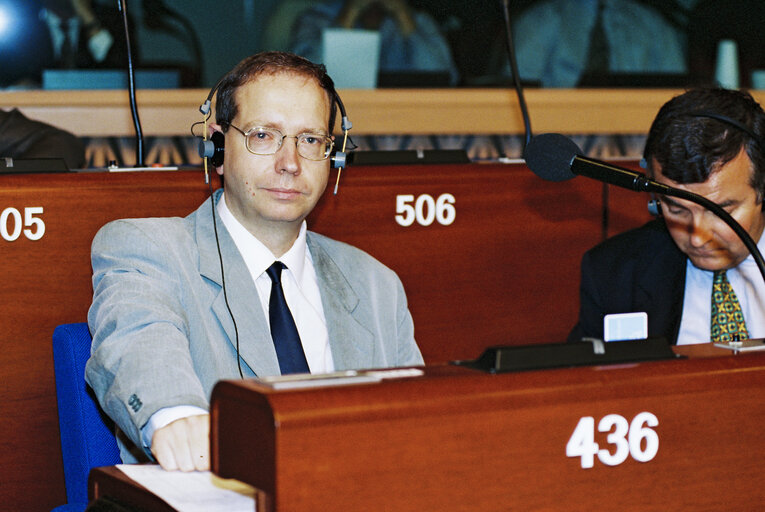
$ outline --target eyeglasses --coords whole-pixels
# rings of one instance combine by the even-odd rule
[[[228,124],[245,137],[245,146],[250,153],[263,156],[277,153],[281,147],[285,138],[294,138],[298,154],[307,160],[320,161],[327,159],[330,154],[334,144],[331,138],[322,134],[310,133],[302,133],[294,136],[284,135],[278,130],[272,128],[254,127],[245,132],[232,124]]]

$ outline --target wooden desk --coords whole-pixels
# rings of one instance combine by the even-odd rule
[[[353,133],[357,135],[419,134],[430,135],[523,134],[524,127],[515,90],[506,88],[452,89],[401,89],[343,90],[339,91],[354,126]],[[525,96],[535,133],[554,132],[573,134],[594,133],[645,134],[661,105],[684,91],[673,89],[526,89]],[[120,90],[79,91],[0,91],[0,109],[18,108],[27,116],[70,131],[79,136],[99,137],[112,136],[134,136],[127,91]],[[189,126],[202,118],[198,109],[208,94],[208,89],[177,89],[173,90],[138,90],[137,95],[144,136],[186,136],[189,132]],[[765,101],[763,91],[751,91],[761,104]]]
[[[679,348],[689,359],[604,367],[593,367],[488,375],[452,366],[427,367],[424,376],[380,383],[296,391],[275,391],[251,381],[221,382],[213,393],[211,442],[213,470],[221,476],[238,478],[259,488],[258,511],[358,510],[371,511],[580,511],[755,510],[765,501],[765,491],[757,480],[765,453],[765,444],[758,432],[765,419],[765,353],[738,355],[707,345]],[[101,468],[91,473],[91,499],[110,497],[150,511],[168,511],[163,502],[151,503],[146,491],[113,468]],[[610,453],[592,456],[590,468],[583,468],[584,457],[566,455],[575,431]],[[617,456],[616,442],[609,439],[614,423],[623,423],[624,456]],[[614,420],[599,432],[597,427],[605,417]]]
[[[222,381],[213,391],[211,437],[212,469],[221,476],[241,479],[263,491],[261,511],[313,511],[319,503],[323,510],[408,511],[607,510],[632,511],[701,510],[751,510],[765,504],[765,490],[758,480],[765,458],[765,442],[759,432],[765,421],[765,353],[696,358],[690,349],[691,359],[626,365],[487,375],[463,368],[444,366],[426,368],[426,376],[373,384],[298,391],[275,391],[251,381]],[[593,441],[610,452],[588,457],[567,457],[567,447],[575,444],[575,431],[586,450]],[[608,433],[615,432],[614,424],[623,424],[624,433],[616,435],[625,452],[620,456]]]
[[[476,357],[486,345],[562,341],[576,318],[578,299],[578,270],[581,254],[601,239],[601,217],[608,212],[623,229],[645,221],[644,195],[623,192],[627,201],[604,204],[599,183],[582,178],[563,183],[548,183],[537,178],[522,165],[472,165],[353,167],[345,171],[337,197],[329,189],[309,220],[310,228],[364,249],[395,270],[404,283],[415,325],[415,334],[428,364]],[[57,324],[85,321],[92,294],[89,252],[92,238],[100,226],[115,218],[184,215],[194,210],[209,194],[199,171],[172,172],[85,173],[22,175],[0,175],[0,213],[5,212],[0,243],[2,258],[0,289],[4,307],[0,309],[0,394],[0,474],[4,475],[0,502],[18,510],[46,509],[65,502],[50,338]],[[430,216],[430,207],[448,194],[454,197],[455,220],[447,225]],[[395,220],[398,201],[405,209],[420,210],[420,218],[431,223],[402,226]],[[41,231],[37,219],[46,226],[42,238],[34,239]]]
[[[175,510],[164,501],[130,478],[117,468],[113,466],[93,469],[89,476],[89,494],[92,502],[97,500],[106,507],[106,502],[111,501],[116,502],[123,506],[125,511],[130,510],[145,512],[174,512]],[[100,510],[110,510],[108,507]]]

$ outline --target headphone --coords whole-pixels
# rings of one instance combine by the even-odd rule
[[[732,118],[710,111],[694,111],[683,115],[689,117],[701,117],[714,119],[721,122],[729,125],[748,135],[755,143],[765,150],[765,139],[759,136],[751,129],[742,123]],[[661,216],[661,200],[652,196],[647,204],[647,208],[650,215],[655,216]],[[644,169],[648,170],[648,164],[644,149],[644,154],[640,161],[640,167]]]
[[[210,91],[205,101],[199,108],[204,117],[203,123],[205,127],[204,134],[198,145],[198,155],[205,160],[205,181],[209,181],[207,166],[207,161],[215,167],[220,167],[224,162],[225,139],[223,133],[216,131],[207,139],[207,120],[209,119],[212,99],[224,78],[221,78]],[[337,194],[341,171],[347,164],[347,158],[346,147],[348,139],[348,134],[352,127],[352,123],[348,119],[344,105],[338,93],[333,89],[333,102],[341,112],[341,126],[343,133],[343,141],[341,149],[332,151],[329,158],[332,167],[338,169],[337,178],[333,194]]]
[[[216,131],[210,136],[210,139],[201,139],[198,146],[198,150],[200,157],[209,159],[209,163],[214,167],[219,167],[223,164],[224,156],[224,152],[225,138],[222,132]]]

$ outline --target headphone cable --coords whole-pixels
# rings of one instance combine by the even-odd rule
[[[237,362],[240,378],[244,379],[241,365],[240,344],[238,329],[235,318],[231,309],[228,299],[225,278],[224,266],[217,225],[214,195],[211,182],[208,180],[207,184],[210,192],[210,197],[212,218],[217,250],[219,258],[221,274],[221,283],[226,307],[233,323],[235,334],[235,343],[237,358]],[[205,169],[207,169],[207,158],[205,158]]]

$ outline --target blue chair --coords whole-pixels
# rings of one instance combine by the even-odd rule
[[[53,509],[58,512],[67,512],[84,511],[88,504],[87,487],[89,471],[94,467],[115,465],[121,463],[118,446],[114,434],[114,424],[101,410],[93,393],[84,380],[85,365],[89,357],[92,339],[86,323],[63,324],[56,327],[53,336],[53,351],[60,433],[67,498],[67,504]]]

